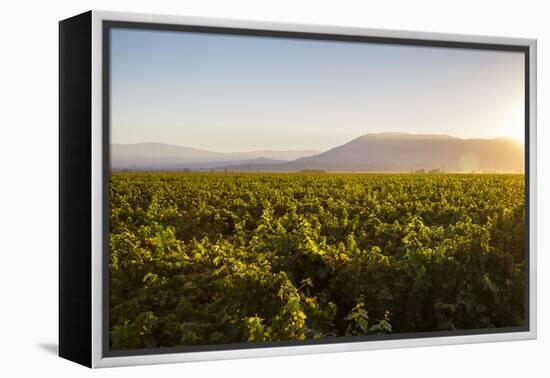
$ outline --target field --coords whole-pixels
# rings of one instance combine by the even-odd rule
[[[155,173],[112,173],[109,197],[110,211],[109,259],[110,277],[110,350],[135,349],[168,346],[313,339],[336,336],[474,329],[524,325],[524,175],[334,174]]]

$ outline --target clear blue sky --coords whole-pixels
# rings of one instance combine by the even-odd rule
[[[264,149],[309,149],[324,150],[337,146],[366,133],[390,131],[448,134],[460,137],[504,137],[523,138],[524,118],[524,61],[521,53],[324,41],[122,29],[113,29],[111,45],[111,143],[161,142],[222,152]]]

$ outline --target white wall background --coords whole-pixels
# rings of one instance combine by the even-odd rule
[[[547,266],[548,231],[542,232],[548,224],[548,201],[543,195],[548,189],[549,133],[546,127],[549,104],[550,74],[545,73],[549,60],[550,27],[548,1],[463,0],[457,1],[425,0],[359,0],[308,1],[290,0],[219,0],[168,0],[26,1],[4,1],[2,8],[0,74],[0,160],[2,176],[0,191],[0,375],[5,377],[36,376],[80,377],[85,376],[111,377],[125,375],[136,377],[216,376],[233,377],[294,377],[307,376],[322,377],[365,376],[450,377],[483,376],[494,377],[547,376],[550,372],[550,337],[548,289],[550,283]],[[58,21],[89,9],[97,9],[275,21],[440,32],[511,36],[537,38],[539,42],[539,89],[538,94],[539,116],[539,246],[538,250],[539,262],[539,340],[531,341],[349,353],[110,369],[92,371],[56,357],[57,331],[57,221],[57,147]]]

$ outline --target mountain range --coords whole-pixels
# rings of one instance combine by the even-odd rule
[[[113,144],[111,151],[112,168],[117,169],[147,169],[176,170],[181,169],[247,171],[292,171],[313,170],[338,171],[405,172],[419,170],[441,170],[450,172],[489,171],[523,172],[524,164],[524,146],[511,138],[479,139],[463,139],[447,135],[431,134],[392,133],[365,134],[346,143],[323,152],[309,150],[301,151],[273,151],[267,150],[242,153],[219,153],[187,147],[181,147],[157,143],[127,144]]]
[[[191,147],[185,147],[161,143],[139,143],[135,144],[111,144],[111,167],[116,170],[170,170],[193,169],[207,169],[218,168],[230,164],[236,165],[245,164],[276,164],[295,160],[303,157],[315,155],[320,152],[314,150],[292,151],[260,150],[249,152],[220,153]]]

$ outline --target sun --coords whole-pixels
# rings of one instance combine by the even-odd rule
[[[525,135],[523,127],[525,125],[520,125],[522,126],[518,128],[510,131],[511,132],[507,133],[507,137],[512,139],[519,143],[524,144],[525,142]]]
[[[524,110],[523,106],[517,106],[512,109],[508,113],[504,119],[502,119],[500,126],[500,134],[504,137],[513,139],[521,144],[525,144],[525,123]]]

